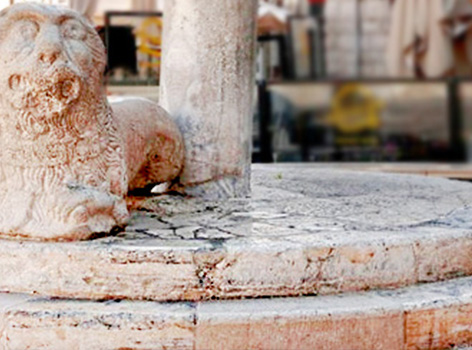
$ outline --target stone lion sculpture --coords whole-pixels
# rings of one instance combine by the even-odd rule
[[[183,162],[183,141],[177,128],[164,111],[152,102],[142,99],[130,99],[109,105],[101,80],[106,64],[105,50],[101,40],[88,20],[68,9],[32,3],[22,3],[8,8],[0,13],[0,164],[0,236],[44,240],[71,240],[86,239],[98,233],[106,233],[126,224],[128,216],[125,198],[129,191],[155,183],[169,182],[180,174]]]

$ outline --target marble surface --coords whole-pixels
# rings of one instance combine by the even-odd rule
[[[31,2],[21,2],[6,8],[0,15],[0,30],[2,37],[0,44],[0,176],[0,236],[25,240],[71,241],[91,238],[102,232],[111,232],[126,225],[129,217],[125,199],[129,191],[158,183],[172,181],[181,173],[184,155],[182,135],[168,114],[154,102],[137,98],[111,104],[107,100],[103,82],[107,59],[104,45],[90,21],[78,13],[66,8]]]
[[[161,219],[151,213],[136,213],[127,232],[143,233],[166,240],[212,239],[221,240],[239,238],[278,238],[309,235],[311,240],[345,242],[352,237],[358,242],[368,232],[367,239],[395,237],[397,232],[404,236],[407,229],[412,236],[426,228],[472,228],[472,210],[468,207],[472,200],[472,187],[470,183],[406,175],[381,174],[316,168],[308,166],[254,165],[252,178],[252,195],[250,199],[236,199],[219,202],[204,201],[179,197],[160,197],[145,203],[151,209],[165,214]]]
[[[180,180],[192,194],[209,198],[222,198],[243,197],[249,193],[249,170],[251,155],[251,132],[254,107],[254,98],[256,31],[258,0],[234,0],[230,1],[206,0],[204,8],[193,0],[176,0],[165,2],[160,95],[159,101],[175,120],[181,130],[185,144],[185,164]]]
[[[158,196],[141,201],[141,210],[134,212],[129,228],[115,236],[80,242],[63,243],[0,241],[0,291],[90,299],[189,300],[328,294],[382,288],[395,288],[415,284],[472,275],[472,239],[470,202],[472,187],[470,183],[426,177],[318,169],[305,166],[253,165],[252,198],[214,202],[175,196]]]
[[[344,294],[340,296],[329,296],[195,302],[164,303],[140,301],[93,301],[63,300],[4,294],[0,294],[0,349],[7,349],[163,349],[282,349],[286,350],[323,349],[441,349],[470,346],[472,337],[470,322],[472,315],[472,278],[460,278],[451,281],[429,284],[391,291],[374,291]]]

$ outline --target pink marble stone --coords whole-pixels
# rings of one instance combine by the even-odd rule
[[[129,190],[151,184],[170,181],[180,174],[183,162],[183,143],[180,133],[165,111],[150,101],[136,99],[110,105],[107,100],[102,81],[106,60],[104,46],[91,24],[77,13],[63,8],[25,2],[8,8],[0,14],[0,150],[0,236],[41,240],[69,240],[86,239],[97,233],[106,233],[127,223],[128,215],[125,198]]]

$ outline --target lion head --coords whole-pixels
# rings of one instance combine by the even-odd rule
[[[0,90],[0,102],[3,108],[9,109],[34,118],[35,123],[40,123],[52,118],[61,116],[68,112],[81,100],[87,100],[87,96],[103,95],[101,90],[103,74],[106,62],[104,46],[91,24],[79,14],[65,8],[48,6],[35,3],[20,3],[0,12]]]

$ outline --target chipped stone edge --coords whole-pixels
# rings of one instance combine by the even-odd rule
[[[295,236],[285,240],[259,238],[213,242],[197,241],[192,243],[162,242],[155,246],[93,244],[89,242],[73,243],[45,243],[0,241],[0,292],[26,293],[65,298],[154,300],[158,301],[199,300],[273,296],[322,295],[373,289],[398,288],[423,282],[431,282],[472,275],[472,231],[430,227],[426,232],[416,231],[396,236],[393,232],[377,233],[377,239],[368,239],[369,235],[350,241],[328,241],[324,244],[310,241],[309,237]]]
[[[335,346],[339,348],[364,348],[391,349],[396,348],[439,349],[451,344],[458,346],[471,345],[471,331],[468,322],[472,316],[472,277],[410,287],[394,291],[374,291],[333,296],[192,302],[165,303],[136,301],[106,302],[43,299],[19,295],[0,294],[1,345],[3,349],[16,348],[33,348],[39,344],[46,349],[58,349],[73,345],[78,348],[91,345],[95,350],[115,347],[157,348],[174,345],[181,349],[207,349],[218,345],[219,349],[251,348],[270,349],[276,340],[280,348],[293,349],[316,348],[323,349]],[[433,325],[444,324],[446,328]]]

